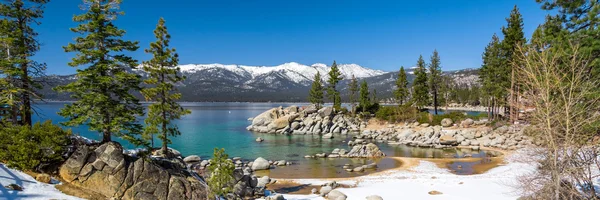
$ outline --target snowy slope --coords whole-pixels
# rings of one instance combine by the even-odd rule
[[[181,65],[179,66],[182,72],[187,73],[199,73],[216,69],[229,71],[241,76],[251,79],[274,73],[281,74],[291,81],[300,84],[306,84],[307,82],[311,82],[314,76],[319,71],[325,80],[331,67],[321,63],[317,63],[310,66],[294,62],[290,62],[275,66],[258,66],[236,65],[227,65],[215,63],[216,64],[193,64]],[[339,64],[338,66],[344,78],[349,78],[353,75],[358,78],[365,78],[380,75],[387,72],[366,68],[356,64]]]
[[[20,171],[8,168],[1,163],[0,164],[0,200],[7,199],[7,200],[20,199],[38,199],[42,200],[51,199],[72,199],[74,200],[79,198],[67,195],[61,192],[54,187],[54,185],[42,183],[37,181],[32,177]],[[15,191],[6,189],[3,187],[10,184],[15,184],[19,185],[23,187],[23,191]]]

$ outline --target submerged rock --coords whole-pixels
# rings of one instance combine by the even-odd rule
[[[351,151],[346,155],[349,157],[358,157],[362,158],[381,157],[385,157],[385,155],[375,144],[371,143],[370,143],[366,145],[357,145],[353,147]]]

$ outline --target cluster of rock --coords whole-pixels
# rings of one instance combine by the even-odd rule
[[[326,153],[318,153],[314,155],[306,155],[305,158],[372,158],[385,157],[385,153],[380,150],[378,146],[372,143],[362,144],[355,145],[349,152],[345,149],[341,149],[337,148],[333,150],[330,154]]]
[[[185,165],[181,157],[168,160],[152,160],[140,158],[136,158],[123,154],[123,149],[120,144],[113,142],[109,142],[98,146],[79,146],[61,167],[59,171],[60,176],[67,182],[82,189],[95,192],[108,198],[125,199],[208,199],[208,187],[204,182],[196,178],[185,169]]]
[[[441,124],[445,126],[431,126],[428,124],[420,124],[417,122],[409,124],[399,125],[390,125],[386,128],[374,131],[366,130],[359,135],[354,136],[355,140],[348,142],[348,145],[364,144],[368,140],[373,140],[395,144],[404,144],[413,146],[426,147],[443,148],[455,146],[469,146],[474,149],[478,149],[481,147],[493,147],[503,149],[512,150],[524,147],[533,143],[523,132],[524,125],[518,125],[502,126],[495,129],[485,126],[479,126],[486,124],[486,121],[476,121],[469,119],[462,121],[459,126],[456,124],[452,125],[450,119],[444,119]]]
[[[278,166],[286,166],[291,165],[294,163],[285,160],[281,160],[277,161],[267,160],[261,157],[258,157],[258,158],[251,162],[248,162],[247,166],[251,168],[253,170],[268,170],[272,168],[274,168]]]
[[[360,166],[353,167],[349,164],[345,164],[342,168],[348,172],[365,172],[363,171],[371,169],[375,169],[377,168],[377,164],[375,163],[370,163],[372,164],[368,164]]]
[[[314,188],[312,191],[313,194],[318,194],[323,197],[327,197],[327,199],[334,200],[346,200],[347,197],[348,196],[338,190],[335,189],[340,186],[339,184],[334,181],[331,182],[323,184],[318,192]]]
[[[279,166],[293,165],[292,163],[284,160],[276,161],[269,161],[261,157],[260,157],[253,161],[245,161],[240,157],[234,157],[228,160],[233,162],[235,166],[233,177],[235,178],[235,183],[233,183],[233,192],[227,196],[227,199],[248,198],[255,198],[264,196],[264,192],[266,185],[275,181],[266,176],[260,177],[254,175],[254,171],[261,170],[267,170]],[[202,160],[198,155],[190,155],[183,159],[189,169],[196,171],[204,171],[207,167],[211,165],[211,160]],[[202,173],[202,175],[208,178],[209,174]]]
[[[303,108],[296,106],[292,106],[285,108],[273,108],[259,115],[252,119],[252,124],[246,128],[247,130],[256,132],[265,133],[290,134],[304,135],[305,134],[324,135],[323,138],[329,138],[333,137],[333,134],[346,134],[350,132],[359,132],[362,125],[359,118],[350,117],[350,116],[334,112],[333,107],[325,107],[318,110],[313,106],[310,106]]]

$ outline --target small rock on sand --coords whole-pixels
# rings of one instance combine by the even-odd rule
[[[429,192],[428,193],[428,194],[433,195],[440,195],[444,193],[437,191],[433,190]]]

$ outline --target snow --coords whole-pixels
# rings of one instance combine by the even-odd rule
[[[378,195],[385,199],[434,199],[455,200],[472,199],[501,200],[516,199],[520,196],[518,192],[517,181],[518,177],[530,173],[535,169],[535,165],[527,163],[520,162],[518,157],[524,155],[521,153],[516,153],[505,158],[508,164],[494,168],[483,174],[477,175],[455,175],[444,169],[438,168],[435,164],[425,161],[420,161],[419,165],[409,170],[397,170],[374,175],[369,175],[348,180],[338,181],[336,182],[352,185],[358,184],[355,188],[339,188],[337,189],[348,196],[347,200],[364,200],[367,196],[374,195]],[[284,195],[286,199],[290,200],[319,199],[325,199],[316,195]],[[316,185],[325,183],[331,180],[307,179],[297,179],[293,181],[303,184],[311,184]],[[434,190],[444,193],[440,195],[429,195],[428,192]]]
[[[318,63],[309,66],[295,62],[289,62],[276,66],[258,66],[236,65],[226,65],[217,63],[211,64],[187,64],[178,66],[182,72],[192,73],[219,68],[235,73],[241,76],[250,76],[252,79],[259,76],[275,72],[278,72],[285,75],[289,79],[297,83],[311,82],[317,71],[322,75],[323,80],[325,80],[330,69],[326,64]],[[387,72],[366,68],[356,64],[339,64],[338,66],[344,78],[349,78],[353,75],[358,78],[365,78],[380,75]]]
[[[0,163],[0,183],[3,187],[0,187],[0,200],[27,199],[80,199],[65,194],[56,189],[53,184],[47,184],[36,181],[34,178],[22,172],[17,170],[11,169]],[[15,191],[4,188],[4,187],[10,184],[16,184],[22,187],[24,191]]]

